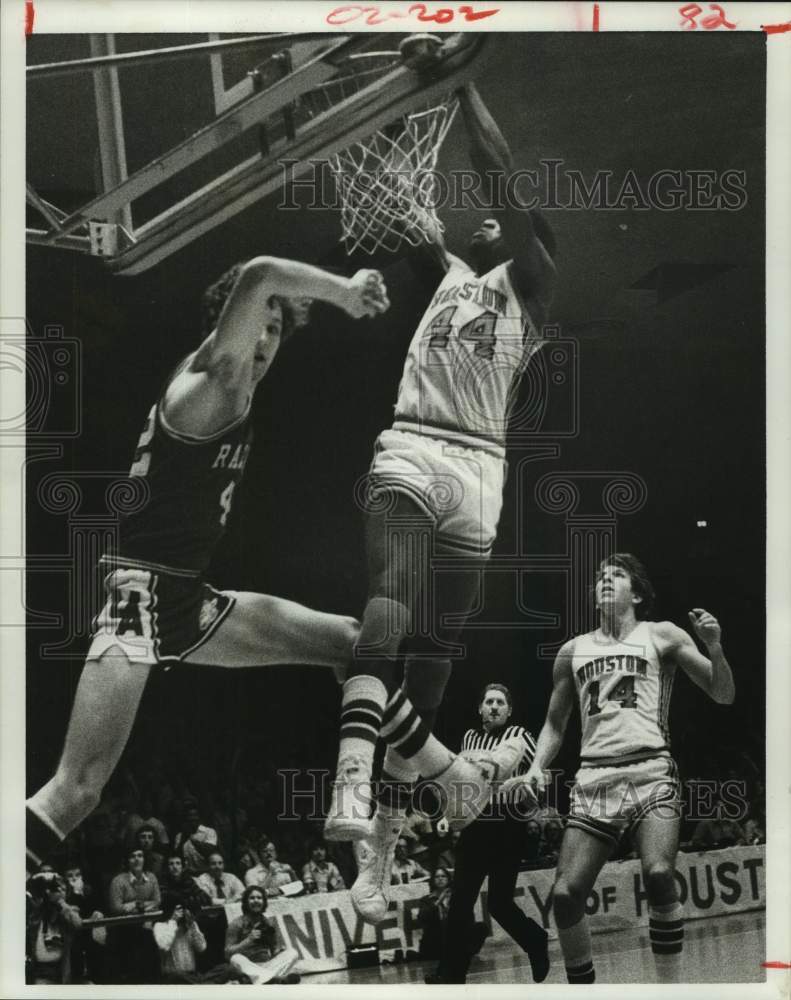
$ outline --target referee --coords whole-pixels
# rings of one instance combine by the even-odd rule
[[[462,832],[456,851],[456,864],[442,956],[435,972],[426,976],[425,981],[432,984],[465,982],[471,956],[464,943],[467,939],[467,929],[474,919],[474,907],[484,879],[488,875],[488,912],[528,955],[534,982],[539,983],[546,979],[549,969],[547,932],[515,903],[514,894],[525,835],[524,824],[518,815],[519,805],[496,794],[485,812]],[[514,773],[526,773],[532,761],[536,746],[534,738],[523,727],[507,724],[513,708],[509,689],[500,683],[489,683],[483,690],[478,709],[482,722],[481,729],[470,729],[465,733],[461,752],[495,749],[502,741],[521,736],[524,741],[524,754]]]

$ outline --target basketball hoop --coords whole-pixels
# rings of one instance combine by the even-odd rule
[[[435,211],[437,188],[435,171],[439,151],[456,113],[458,102],[451,98],[435,106],[406,116],[397,125],[378,130],[366,141],[356,142],[330,159],[342,204],[341,217],[342,235],[348,255],[357,249],[372,255],[380,247],[392,252],[397,251],[404,240],[414,246],[427,241],[432,243],[437,233],[445,230]]]

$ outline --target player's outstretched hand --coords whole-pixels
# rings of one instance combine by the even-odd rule
[[[512,794],[517,801],[526,798],[532,799],[538,805],[539,795],[544,792],[547,782],[547,776],[543,770],[532,765],[526,774],[509,778],[501,785],[501,792],[508,795]]]
[[[721,638],[721,628],[717,619],[703,608],[694,608],[687,614],[697,636],[703,644],[708,647],[718,644]]]
[[[364,316],[374,316],[386,311],[390,305],[383,277],[379,271],[370,269],[360,269],[349,280],[344,306],[345,310],[354,318],[360,318]]]

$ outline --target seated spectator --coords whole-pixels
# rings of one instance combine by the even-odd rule
[[[225,942],[225,957],[240,980],[258,985],[269,982],[273,983],[298,982],[298,976],[288,974],[299,956],[294,948],[285,948],[279,939],[276,925],[266,917],[267,899],[263,890],[257,886],[248,886],[242,897],[242,914],[228,925]]]
[[[392,868],[391,884],[407,883],[425,881],[429,879],[429,873],[424,869],[413,859],[408,857],[408,841],[402,837],[396,843],[394,860]]]
[[[418,916],[419,924],[423,931],[419,947],[419,955],[421,959],[440,959],[445,947],[458,946],[458,942],[446,942],[446,926],[452,890],[450,875],[446,869],[438,867],[430,878],[431,892],[420,900],[420,908]],[[487,935],[486,925],[471,918],[468,939],[464,946],[469,950],[469,954],[474,955],[479,952]]]
[[[700,820],[697,824],[691,839],[691,849],[696,851],[716,849],[746,843],[744,832],[736,821],[725,819],[712,818]]]
[[[257,886],[264,889],[267,896],[273,897],[281,894],[280,887],[291,882],[297,881],[296,873],[290,865],[278,861],[276,845],[271,841],[264,846],[261,864],[248,871],[245,875],[245,881],[248,886]]]
[[[107,934],[103,925],[92,929],[84,928],[78,932],[73,941],[71,957],[71,968],[73,981],[80,982],[87,980],[94,983],[105,982],[104,955]],[[69,905],[76,908],[82,920],[89,919],[101,919],[104,915],[99,907],[99,898],[84,880],[82,870],[79,864],[71,864],[64,870],[64,877],[67,885],[66,900]]]
[[[72,984],[71,954],[74,937],[83,925],[77,908],[66,903],[66,881],[55,872],[38,872],[27,883],[28,905],[26,928],[26,981],[30,984]]]
[[[220,851],[213,851],[208,857],[208,871],[196,877],[195,881],[198,887],[210,895],[212,904],[218,905],[241,900],[245,886],[237,876],[224,870],[224,859]]]
[[[138,807],[127,816],[122,833],[126,850],[137,845],[136,834],[142,826],[153,828],[156,841],[160,847],[168,847],[170,843],[170,838],[164,823],[158,818],[153,815],[153,807],[150,794],[143,794],[140,799]]]
[[[170,896],[164,910],[165,920],[155,923],[153,927],[154,938],[161,955],[163,983],[187,983],[199,981],[197,974],[197,956],[206,951],[207,943],[204,936],[188,906],[176,896]]]
[[[216,831],[200,823],[200,813],[196,804],[190,803],[186,809],[182,830],[176,836],[174,842],[174,848],[182,854],[186,870],[191,874],[202,874],[208,870],[207,858],[218,848],[218,837]]]
[[[157,835],[153,826],[141,825],[135,835],[135,846],[143,850],[144,854],[144,868],[156,876],[159,881],[163,873],[164,857],[157,849]]]
[[[318,841],[313,846],[311,852],[311,858],[302,868],[302,879],[307,890],[311,892],[330,892],[345,889],[345,884],[338,868],[335,864],[327,859],[327,849],[323,841]]]
[[[196,915],[202,908],[212,905],[212,895],[198,886],[194,877],[185,872],[182,856],[172,853],[167,860],[167,864],[160,886],[163,897],[177,897]]]
[[[456,861],[456,850],[461,834],[459,830],[450,831],[447,820],[443,818],[437,822],[436,829],[437,838],[434,845],[434,867],[443,867],[451,872],[455,869]]]
[[[126,860],[126,870],[112,878],[109,889],[109,912],[112,916],[134,913],[152,912],[159,910],[161,901],[159,884],[156,876],[144,870],[145,858],[143,850],[139,848],[134,848],[128,852]]]
[[[150,924],[138,922],[111,927],[108,934],[108,965],[114,970],[112,982],[130,984],[151,984],[159,981],[159,959]],[[144,870],[144,852],[136,847],[128,852],[126,860],[126,870],[112,878],[109,889],[109,914],[113,916],[159,912],[161,901],[159,884],[156,876]]]

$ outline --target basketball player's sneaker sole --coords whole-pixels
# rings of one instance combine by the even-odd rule
[[[379,809],[370,824],[370,831],[368,835],[354,844],[355,859],[358,867],[358,875],[350,891],[353,908],[362,919],[369,923],[378,924],[386,917],[390,898],[390,884],[395,848],[403,826],[403,817],[385,817]]]
[[[324,838],[328,841],[359,841],[370,832],[370,814],[372,797],[370,779],[370,770],[361,757],[351,756],[339,761],[337,775],[333,788],[331,803],[324,829]]]

